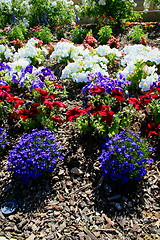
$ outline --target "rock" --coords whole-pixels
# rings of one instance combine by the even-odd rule
[[[72,168],[70,172],[73,174],[77,175],[81,175],[84,174],[81,170],[76,167],[75,167],[73,168]]]

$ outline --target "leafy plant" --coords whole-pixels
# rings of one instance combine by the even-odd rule
[[[119,180],[123,182],[127,182],[130,180],[141,180],[147,171],[145,166],[153,162],[153,159],[149,157],[154,150],[151,146],[150,148],[146,139],[140,138],[136,133],[132,132],[127,132],[123,131],[119,133],[112,135],[106,139],[104,144],[102,146],[102,151],[99,157],[102,172],[105,177],[110,177],[112,181]]]
[[[125,104],[126,99],[123,92],[125,88],[130,82],[126,80],[121,76],[121,79],[112,79],[109,77],[105,77],[100,73],[89,75],[88,79],[88,83],[83,87],[82,92],[84,95],[84,108],[80,109],[78,106],[72,109],[67,110],[66,115],[67,120],[71,121],[75,120],[75,123],[81,131],[87,132],[95,132],[100,134],[106,136],[110,133],[114,133],[130,125],[132,115],[131,108],[127,108],[127,104]]]
[[[63,160],[63,157],[60,150],[63,147],[57,143],[54,137],[54,132],[50,131],[46,129],[43,130],[33,129],[31,133],[29,133],[23,134],[19,142],[14,146],[13,150],[10,151],[8,158],[8,170],[16,176],[20,177],[25,184],[33,179],[37,179],[40,176],[46,173],[50,173],[54,171],[57,164],[59,160]]]
[[[14,40],[18,39],[22,41],[23,41],[27,38],[28,34],[28,30],[24,24],[22,23],[17,23],[19,24],[15,24],[12,28],[10,32],[9,31],[8,36],[9,40]]]
[[[132,41],[136,42],[140,42],[141,40],[141,38],[142,36],[146,38],[145,34],[141,25],[136,25],[135,27],[134,25],[131,31],[128,36],[132,39]]]
[[[82,43],[86,36],[88,32],[88,30],[87,29],[80,26],[77,27],[72,30],[71,29],[71,34],[72,40],[73,42],[78,44]]]
[[[98,31],[99,39],[100,43],[102,43],[106,44],[110,38],[112,34],[112,28],[109,26],[104,26]]]
[[[32,32],[31,36],[33,36],[43,41],[44,45],[45,44],[52,42],[53,38],[51,31],[48,27],[42,27],[40,31],[36,31]]]
[[[146,63],[142,60],[140,61],[136,61],[135,65],[133,66],[135,66],[133,71],[128,75],[127,79],[131,81],[132,83],[129,87],[128,85],[128,89],[130,90],[130,92],[136,91],[138,94],[139,88],[139,84],[141,80],[142,79],[146,77],[147,75],[146,71],[145,70]]]

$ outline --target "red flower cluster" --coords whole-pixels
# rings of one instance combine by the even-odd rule
[[[117,88],[113,89],[112,90],[111,96],[117,100],[119,102],[124,101],[122,100],[126,100],[127,99],[123,96],[123,92],[121,91]]]
[[[152,87],[149,92],[145,94],[140,96],[139,99],[130,97],[128,101],[129,103],[133,104],[133,107],[138,110],[144,110],[145,108],[148,104],[149,103],[150,103],[152,99],[155,99],[160,97],[160,84],[159,82],[158,87]]]
[[[12,42],[12,43],[14,46],[16,50],[24,46],[24,43],[21,41],[23,40],[17,39],[13,41]]]
[[[26,121],[27,118],[32,118],[32,119],[36,117],[38,113],[39,115],[40,111],[38,108],[39,104],[37,103],[33,104],[32,103],[29,109],[25,109],[15,110],[10,116],[11,121],[15,116],[17,116],[21,118],[22,118],[23,121]]]
[[[152,122],[148,123],[147,126],[146,131],[147,137],[150,137],[152,135],[159,135],[160,133],[160,124]]]
[[[120,42],[119,38],[115,38],[114,36],[111,36],[108,41],[107,43],[111,48],[115,48],[120,46]]]
[[[105,88],[104,87],[96,86],[88,90],[91,92],[91,95],[104,95],[105,93]]]
[[[37,102],[39,103],[30,103],[30,101],[16,97],[11,93],[11,86],[2,85],[1,87],[0,85],[0,102],[4,101],[9,103],[8,107],[13,111],[9,115],[9,119],[12,120],[16,117],[18,117],[25,121],[29,118],[32,119],[37,118],[35,117],[43,111],[44,111],[43,114],[47,114],[47,115],[50,119],[50,120],[61,123],[64,121],[61,118],[56,115],[52,116],[50,115],[56,112],[58,108],[66,108],[66,106],[63,102],[59,101],[53,101],[57,96],[57,95],[53,93],[51,94],[47,91],[40,88],[35,89],[35,91],[39,92],[39,96],[37,96]],[[60,85],[56,83],[52,83],[56,89],[63,89],[62,85]],[[46,108],[43,107],[46,106]]]
[[[46,49],[48,50],[50,56],[54,50],[54,46],[53,43],[50,43],[49,46],[48,45]]]
[[[79,106],[77,106],[72,109],[67,110],[66,113],[66,120],[69,121],[73,121],[74,119],[75,118],[83,115],[86,114],[86,110],[84,109],[80,109]]]
[[[18,98],[14,96],[11,92],[11,87],[9,86],[4,85],[0,86],[0,102],[5,101],[9,102],[13,104],[13,107],[17,109],[18,107],[19,106],[23,104],[24,103],[24,99]]]
[[[97,45],[97,40],[92,36],[88,34],[87,34],[82,44],[84,47],[85,48],[91,49],[93,47]]]
[[[110,126],[112,122],[113,118],[113,116],[114,112],[110,110],[110,107],[105,105],[100,104],[99,106],[95,108],[93,105],[89,105],[91,106],[87,109],[90,109],[90,111],[89,111],[91,115],[96,116],[101,116],[101,122],[105,122],[106,124]]]
[[[91,103],[89,107],[85,109],[80,109],[77,105],[75,108],[67,110],[66,115],[66,120],[69,121],[73,121],[75,117],[76,118],[80,116],[86,115],[101,116],[101,122],[105,122],[106,124],[110,126],[112,122],[113,118],[113,116],[114,112],[110,110],[110,107],[105,105],[100,104],[98,107],[94,107]]]

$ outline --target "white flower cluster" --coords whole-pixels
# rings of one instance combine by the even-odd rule
[[[108,60],[106,58],[102,57],[98,57],[97,55],[93,56],[89,56],[88,54],[88,57],[81,59],[77,59],[75,62],[71,63],[70,63],[63,69],[61,79],[70,78],[75,82],[87,82],[88,80],[87,78],[89,74],[93,73],[100,72],[105,76],[108,76],[107,67]]]
[[[156,65],[159,65],[160,63],[160,50],[157,48],[153,48],[139,44],[136,44],[131,46],[129,45],[124,47],[123,51],[125,55],[121,61],[121,65],[125,68],[121,71],[118,72],[122,74],[123,74],[126,79],[134,70],[135,70],[137,62],[144,61],[146,64],[145,66],[144,69],[143,69],[147,76],[145,79],[141,79],[139,86],[140,87],[142,91],[146,91],[150,89],[150,86],[154,83],[152,82],[158,81],[158,76],[156,72]],[[147,65],[148,62],[155,64],[151,67],[150,67]]]
[[[33,38],[32,38],[30,39],[29,39],[27,43],[26,42],[25,46],[17,50],[19,51],[14,54],[13,60],[17,60],[21,58],[25,58],[26,59],[31,63],[31,59],[40,54],[45,55],[45,57],[48,53],[48,52],[45,47],[39,48],[34,45],[38,44],[38,40]],[[40,58],[39,61],[41,61]],[[41,62],[38,63],[41,64]]]
[[[129,45],[124,47],[123,51],[125,55],[121,62],[121,65],[124,66],[129,63],[130,65],[130,62],[135,62],[137,60],[144,60],[145,62],[149,61],[152,62],[157,65],[160,64],[160,50],[157,48],[153,48],[149,46],[145,46],[141,44],[136,44],[134,45]]]
[[[39,48],[34,45],[38,44],[38,40],[33,38],[32,38],[28,40],[24,47],[19,48],[17,52],[16,51],[14,47],[10,47],[10,48],[6,45],[1,44],[0,47],[0,60],[1,62],[6,61],[8,61],[14,65],[19,66],[17,65],[22,66],[24,67],[31,64],[33,58],[39,55],[47,56],[48,54],[48,52],[46,48],[44,47]],[[39,64],[41,64],[41,58],[38,58]]]
[[[117,58],[118,57],[122,57],[122,52],[115,48],[111,48],[107,45],[101,45],[99,46],[95,49],[95,50],[98,55],[102,56],[106,56],[111,53],[115,54]]]
[[[6,45],[1,44],[0,47],[0,60],[1,62],[6,60],[9,61],[13,59],[13,57],[15,49],[13,48],[14,47],[10,48]]]
[[[74,45],[74,43],[70,42],[58,42],[54,47],[54,51],[52,53],[50,57],[51,60],[56,59],[58,63],[59,63],[65,59],[69,58],[67,59],[70,60],[70,57],[72,49]]]
[[[74,43],[70,42],[58,42],[55,46],[54,50],[50,57],[51,60],[56,59],[58,63],[59,62],[63,62],[61,61],[66,60],[68,61],[68,65],[63,69],[61,79],[70,78],[74,81],[77,82],[86,82],[87,80],[88,74],[92,73],[101,72],[103,75],[108,76],[107,67],[108,62],[107,58],[106,58],[108,54],[113,53],[118,57],[121,57],[122,55],[120,51],[114,48],[112,49],[108,46],[106,45],[100,46],[94,49],[85,49],[82,45],[78,46],[75,46]]]

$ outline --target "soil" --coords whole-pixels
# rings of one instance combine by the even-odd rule
[[[159,176],[160,167],[158,153],[154,162],[150,167],[143,181],[136,184],[132,182],[124,185],[119,182],[114,183],[102,177],[99,167],[98,159],[103,141],[97,134],[85,133],[81,133],[75,125],[71,122],[60,125],[55,133],[55,137],[64,147],[63,154],[65,158],[58,165],[55,172],[49,176],[44,176],[37,180],[24,184],[10,174],[7,170],[7,158],[9,151],[22,134],[19,130],[12,128],[11,144],[0,160],[0,206],[11,199],[17,201],[17,208],[12,214],[4,215],[0,210],[0,237],[4,236],[8,239],[31,240],[46,240],[50,239],[55,240],[112,240],[151,240],[160,238],[160,219],[159,192],[160,180]],[[60,81],[59,77],[64,66],[63,65],[46,61],[44,65],[51,68],[57,77],[57,82],[68,85],[69,98],[63,101],[69,106],[73,107],[77,105],[82,106],[83,104],[81,93],[81,86],[77,87],[67,80]],[[160,31],[157,26],[148,33],[148,46],[160,47]],[[120,38],[121,48],[128,44],[135,44],[130,40],[128,40],[126,32],[122,32],[117,29],[114,34]],[[139,120],[141,116],[135,117],[134,128],[140,124]],[[156,139],[154,145],[158,146],[158,140]],[[109,69],[113,73],[115,69]]]

